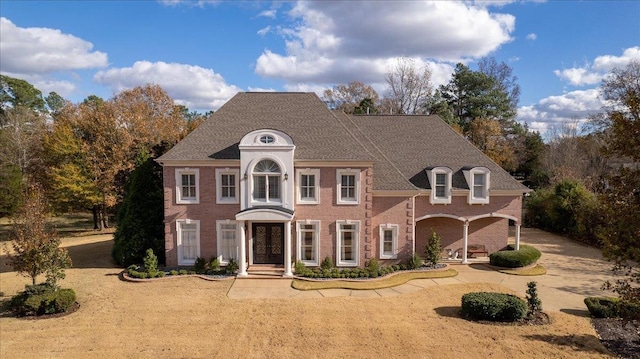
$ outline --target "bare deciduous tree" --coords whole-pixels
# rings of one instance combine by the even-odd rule
[[[330,108],[342,110],[346,113],[354,113],[357,106],[364,100],[369,99],[374,105],[378,103],[379,99],[378,93],[370,86],[358,81],[354,81],[346,85],[342,84],[334,86],[332,89],[326,89],[323,95],[323,99]]]
[[[431,71],[428,65],[419,66],[414,59],[403,57],[398,60],[395,67],[388,70],[385,77],[387,84],[387,90],[384,99],[388,99],[389,111],[400,114],[420,114],[425,112],[425,105],[433,93],[433,87],[431,81]]]

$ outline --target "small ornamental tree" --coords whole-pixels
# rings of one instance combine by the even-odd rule
[[[433,229],[431,234],[425,247],[425,259],[428,264],[435,266],[441,259],[442,251],[441,242],[441,238],[439,234]]]
[[[28,187],[23,196],[23,203],[16,213],[13,219],[13,230],[9,237],[13,240],[13,252],[10,256],[10,264],[15,271],[31,278],[33,286],[38,276],[44,274],[47,282],[51,287],[55,287],[58,280],[65,277],[64,269],[71,268],[71,260],[66,249],[59,248],[61,242],[57,232],[53,229],[46,229],[47,212],[46,212],[47,204],[42,190],[38,185]]]
[[[537,289],[537,283],[534,281],[527,283],[528,288],[526,292],[527,294],[526,298],[528,305],[528,310],[527,315],[531,317],[543,311],[542,310],[542,303],[538,296]]]

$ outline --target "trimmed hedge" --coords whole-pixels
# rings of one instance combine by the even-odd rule
[[[498,251],[493,253],[489,256],[491,265],[500,267],[513,268],[524,267],[534,263],[541,257],[541,252],[532,246],[526,245],[520,245],[520,250],[516,251],[515,246],[511,244],[507,246],[507,250]]]
[[[626,301],[613,297],[585,297],[584,302],[592,316],[596,318],[614,318],[621,317],[630,320],[640,320],[640,303],[635,301]]]
[[[470,319],[481,320],[511,322],[522,319],[526,315],[527,309],[527,305],[524,300],[513,295],[501,293],[485,292],[472,292],[462,296],[462,315]]]
[[[34,316],[48,314],[62,313],[67,311],[76,301],[76,293],[71,289],[58,289],[45,291],[38,294],[33,294],[25,291],[13,297],[10,302],[10,307],[14,313],[19,316]]]

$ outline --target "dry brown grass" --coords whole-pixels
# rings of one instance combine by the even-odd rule
[[[499,272],[512,275],[527,276],[536,276],[543,275],[547,273],[547,271],[545,267],[541,265],[536,265],[530,268],[520,269],[498,269],[498,273]]]
[[[0,318],[0,358],[298,358],[397,358],[402,357],[435,358],[598,358],[610,357],[597,338],[588,318],[562,313],[550,313],[554,323],[544,326],[494,326],[466,321],[458,317],[461,295],[471,291],[509,291],[504,287],[493,284],[469,284],[433,286],[415,293],[395,297],[366,299],[351,297],[311,299],[267,299],[233,300],[225,297],[233,281],[212,282],[194,278],[183,278],[142,283],[122,282],[118,277],[119,269],[112,265],[109,259],[110,242],[107,235],[65,239],[76,267],[67,271],[67,278],[60,284],[76,289],[81,307],[78,311],[64,317],[41,320],[27,320],[8,317]],[[3,267],[0,279],[3,291],[8,295],[16,293],[28,281]]]

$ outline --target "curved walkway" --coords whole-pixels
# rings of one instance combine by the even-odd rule
[[[545,310],[572,312],[579,314],[586,314],[586,308],[583,302],[585,296],[612,295],[600,289],[604,281],[614,279],[611,272],[612,264],[603,260],[599,249],[536,229],[522,227],[521,236],[522,243],[533,245],[543,253],[539,263],[547,268],[547,274],[540,276],[517,276],[500,273],[483,264],[453,265],[452,267],[459,272],[458,276],[450,278],[413,280],[397,287],[373,290],[327,289],[323,290],[301,291],[291,288],[292,279],[245,279],[235,280],[227,295],[233,299],[258,298],[314,298],[346,296],[369,298],[395,296],[414,292],[437,285],[468,283],[496,283],[504,286],[524,297],[527,287],[527,282],[535,280],[538,284],[538,291]]]

